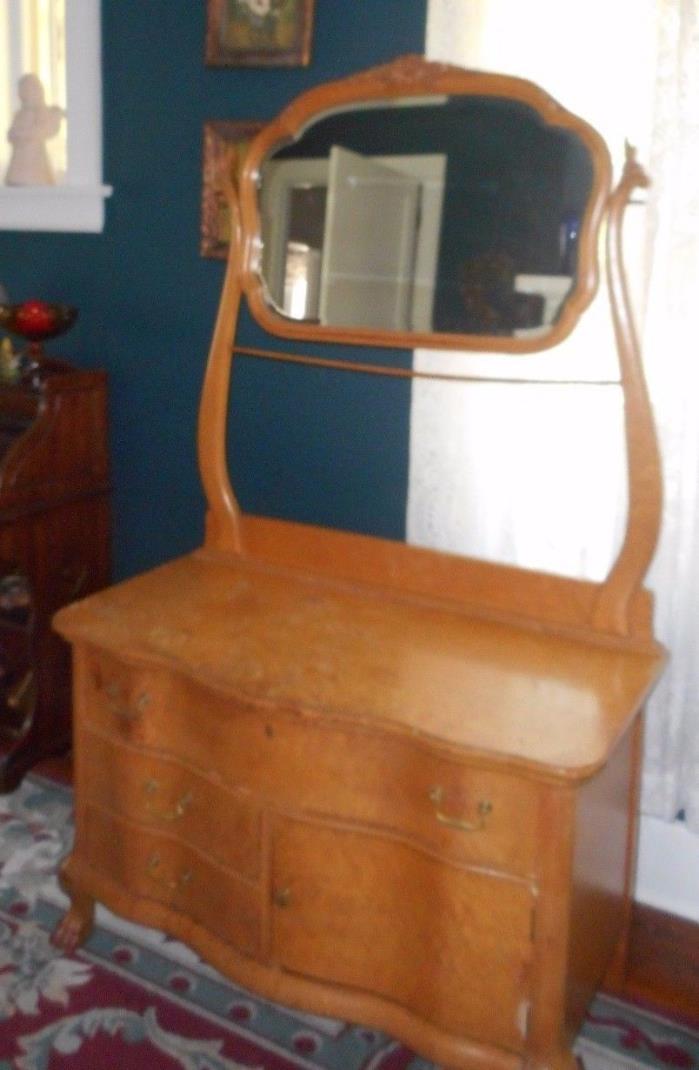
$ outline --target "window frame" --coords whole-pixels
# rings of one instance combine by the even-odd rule
[[[68,165],[65,181],[54,186],[32,187],[8,187],[0,184],[0,230],[72,232],[102,232],[104,225],[104,200],[112,194],[112,188],[102,182],[102,84],[100,0],[69,0],[66,6],[66,39],[67,75],[66,96],[68,117]]]

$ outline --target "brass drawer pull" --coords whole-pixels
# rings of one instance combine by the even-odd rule
[[[118,719],[125,722],[136,722],[151,703],[151,696],[146,692],[141,693],[137,698],[135,704],[135,709],[131,709],[124,701],[123,690],[118,683],[112,682],[106,686],[105,691],[109,711]]]
[[[161,859],[159,853],[155,852],[149,857],[147,864],[147,875],[160,886],[169,891],[176,892],[183,890],[192,880],[192,872],[188,870],[181,874],[178,878],[171,880],[161,875],[159,872],[161,865]]]
[[[288,887],[283,887],[274,892],[273,899],[275,905],[280,908],[285,908],[289,906],[291,902],[291,889]]]
[[[145,808],[146,812],[151,816],[160,820],[172,822],[180,819],[185,815],[193,800],[192,792],[188,791],[176,802],[170,810],[160,809],[151,802],[146,800]],[[159,781],[153,778],[149,778],[144,785],[144,791],[148,796],[152,796],[158,793],[161,786]]]
[[[474,822],[446,814],[440,808],[444,798],[444,789],[440,786],[435,786],[429,790],[429,798],[436,808],[435,815],[438,822],[447,826],[470,832],[484,830],[486,823],[486,819],[493,809],[491,801],[483,800],[479,801],[477,812],[480,820]]]

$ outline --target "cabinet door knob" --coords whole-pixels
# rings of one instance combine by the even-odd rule
[[[291,889],[288,887],[283,887],[275,891],[273,895],[273,900],[275,905],[280,908],[285,908],[289,906],[291,902]]]
[[[478,821],[473,821],[460,817],[449,815],[440,809],[444,796],[444,789],[438,785],[431,788],[429,792],[429,798],[435,807],[435,816],[438,822],[447,826],[468,832],[474,832],[484,830],[486,823],[486,819],[493,809],[492,803],[487,800],[481,800],[477,806]]]

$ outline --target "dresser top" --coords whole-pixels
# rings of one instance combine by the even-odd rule
[[[381,592],[198,552],[111,588],[58,612],[57,629],[71,641],[92,644],[135,662],[164,665],[247,701],[274,705],[309,716],[346,719],[433,740],[505,765],[545,767],[549,775],[579,779],[599,769],[639,708],[663,667],[662,650],[623,649],[472,616],[443,606],[385,597]]]

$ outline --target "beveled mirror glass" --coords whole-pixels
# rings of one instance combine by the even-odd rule
[[[245,286],[254,313],[266,328],[283,336],[383,344],[532,350],[550,345],[568,333],[593,294],[597,280],[595,230],[608,189],[609,165],[606,148],[593,130],[531,84],[518,79],[459,70],[413,58],[305,94],[255,141],[243,180],[243,221],[250,240]]]

